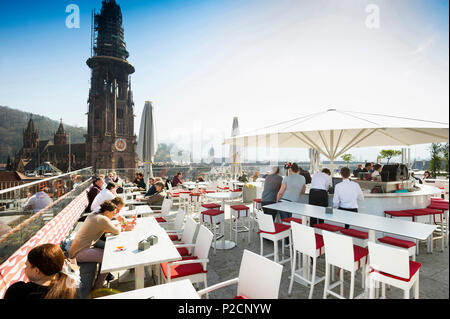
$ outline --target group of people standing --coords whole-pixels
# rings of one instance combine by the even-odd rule
[[[289,168],[289,175],[284,177],[279,175],[280,171],[279,167],[274,167],[271,174],[267,175],[265,181],[261,201],[264,213],[270,214],[274,221],[278,213],[281,219],[292,217],[291,213],[264,208],[265,205],[273,204],[279,202],[302,202],[301,198],[306,192],[306,181],[305,177],[299,174],[300,169],[296,163],[292,163]],[[350,181],[350,171],[348,167],[343,167],[340,172],[342,179],[341,183],[336,184],[334,191],[332,207],[349,211],[357,212],[358,208],[357,200],[364,200],[363,194],[359,184]],[[327,207],[329,206],[329,200],[328,196],[331,182],[331,173],[328,168],[324,168],[321,172],[317,172],[312,178],[308,198],[308,203],[312,205]],[[312,217],[310,221],[310,226],[323,222]]]

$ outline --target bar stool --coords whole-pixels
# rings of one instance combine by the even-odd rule
[[[369,280],[370,297],[372,300],[375,296],[374,288],[376,282],[382,282],[382,298],[386,298],[385,291],[386,284],[399,288],[404,290],[404,299],[410,299],[410,289],[414,286],[414,298],[419,299],[419,271],[421,264],[417,262],[409,260],[408,252],[404,250],[396,248],[369,242],[370,263]]]
[[[449,218],[448,214],[449,208],[449,202],[446,200],[432,200],[430,204],[427,208],[434,209],[442,211],[445,220],[446,221],[441,223],[444,228],[445,240],[445,246],[448,247],[449,231]]]
[[[369,238],[369,233],[363,228],[354,226],[350,226],[349,229],[346,229],[340,230],[340,233],[353,238],[353,240],[354,244],[363,247],[367,247]]]
[[[195,213],[199,211],[200,203],[201,203],[202,195],[201,193],[190,193],[189,196],[190,196],[190,200],[189,203],[191,207],[193,213]]]
[[[440,235],[435,236],[432,234],[429,239],[429,252],[433,252],[433,240],[441,240],[441,245],[442,251],[444,251],[445,241],[444,227],[443,216],[443,211],[427,208],[423,208],[421,209],[407,210],[414,215],[414,221],[423,223],[428,224],[436,224],[440,226],[438,231],[440,231]]]
[[[237,246],[237,236],[238,232],[243,232],[248,231],[248,243],[250,243],[251,237],[251,218],[250,214],[249,207],[245,205],[231,205],[230,208],[231,217],[230,224],[231,222],[230,229],[230,238],[232,238],[232,232],[235,232],[235,240]],[[242,218],[247,218],[248,222],[248,227],[243,226],[239,226],[239,219],[241,219]],[[242,230],[238,230],[238,228],[244,229]]]
[[[190,213],[190,193],[192,192],[188,191],[180,191],[179,194],[179,205],[187,212],[185,213]]]
[[[272,217],[259,211],[256,211],[259,229],[258,234],[260,234],[260,255],[266,257],[274,256],[274,261],[281,264],[290,261],[291,259],[290,257],[285,259],[279,260],[278,251],[278,241],[282,240],[282,254],[284,258],[284,253],[285,239],[289,238],[291,244],[291,235],[290,226],[278,223],[274,223]],[[263,255],[263,239],[267,239],[273,241],[274,245],[274,253]],[[290,250],[291,245],[289,245]]]
[[[325,223],[315,224],[313,227],[315,228],[317,233],[320,234],[322,233],[322,230],[333,232],[337,232],[342,230],[345,229],[344,224],[330,221],[328,221]]]
[[[326,277],[321,277],[316,280],[316,272],[317,258],[324,254],[324,249],[323,251],[324,244],[323,237],[320,235],[315,233],[314,229],[310,227],[302,225],[292,220],[291,224],[293,245],[292,252],[291,276],[288,294],[291,295],[294,279],[296,277],[309,284],[311,288],[308,299],[312,299],[312,297],[315,285],[324,280]],[[297,253],[304,254],[313,259],[313,266],[311,280],[309,280],[309,272],[304,278],[301,274],[304,268],[300,268],[298,273],[295,268]]]
[[[415,250],[415,253],[418,257],[419,253],[419,241],[414,239],[411,242],[411,239],[407,238],[397,235],[389,235],[378,239],[378,241],[383,242],[390,245],[408,249],[409,253]],[[411,212],[405,211],[384,211],[385,217],[401,219],[414,222],[414,216]],[[415,260],[415,255],[412,259]]]
[[[217,225],[222,224],[222,234],[219,236],[222,236],[222,240],[224,241],[225,224],[224,221],[225,220],[224,211],[222,210],[213,209],[209,209],[201,212],[201,220],[202,224],[207,223],[209,227],[209,228],[213,230],[214,251],[214,255],[216,255],[216,242],[218,235],[217,237],[216,231]]]
[[[349,298],[354,299],[354,279],[356,271],[362,267],[362,282],[365,283],[366,267],[368,253],[368,249],[353,244],[353,240],[350,237],[327,231],[323,231],[322,234],[325,246],[326,271],[324,293],[323,298],[326,299],[327,295],[330,294],[341,299],[345,299],[344,294],[344,276],[343,271],[346,270],[351,273],[351,278]],[[335,283],[330,285],[330,275],[329,266],[333,265],[340,268],[340,280]],[[340,287],[340,295],[331,290],[339,285]]]

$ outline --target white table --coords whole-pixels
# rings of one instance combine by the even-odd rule
[[[209,193],[205,194],[206,197],[222,201],[221,210],[225,211],[225,201],[237,198],[241,195],[241,192],[217,192],[215,193]],[[232,241],[223,239],[222,241],[218,242],[216,242],[216,244],[215,248],[218,249],[223,249],[225,250],[234,248],[236,245],[236,243]],[[230,227],[232,227],[231,225],[230,223]],[[224,226],[224,230],[225,232],[225,228]]]
[[[138,215],[148,215],[153,213],[153,211],[150,206],[146,205],[142,205],[138,206],[135,206],[137,207],[133,210],[122,210],[120,213],[121,216],[125,217],[129,217],[137,214]]]
[[[183,280],[170,282],[165,284],[150,287],[107,296],[96,299],[201,299],[189,279],[185,279]]]
[[[342,210],[334,209],[333,214],[327,214],[324,207],[292,202],[281,202],[264,206],[266,208],[282,211],[301,216],[303,225],[307,225],[307,217],[311,217],[350,225],[368,229],[369,237],[369,241],[376,242],[376,231],[398,235],[413,238],[420,240],[426,240],[436,229],[436,225],[431,225],[395,219],[360,213],[356,213]],[[309,272],[309,262],[304,254],[303,261],[304,269],[303,274],[306,279]],[[295,280],[301,284],[305,284],[296,278]]]
[[[101,273],[105,273],[135,268],[135,288],[139,289],[144,287],[144,266],[155,265],[165,262],[177,261],[182,259],[174,244],[170,239],[165,230],[160,226],[154,217],[137,218],[137,223],[133,231],[123,232],[116,236],[110,236],[106,239],[102,264]],[[146,238],[151,235],[156,235],[159,242],[143,252],[138,250],[138,242]],[[123,246],[127,249],[123,251],[117,251],[116,246]]]

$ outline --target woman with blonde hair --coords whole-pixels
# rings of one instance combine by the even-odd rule
[[[24,300],[43,299],[74,299],[76,294],[76,289],[80,282],[78,267],[72,264],[66,259],[62,250],[58,245],[50,244],[43,244],[32,249],[28,254],[25,271],[26,276],[31,282],[17,282],[10,286],[5,294],[4,299],[26,301]]]

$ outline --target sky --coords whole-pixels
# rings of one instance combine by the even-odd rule
[[[197,157],[205,155],[214,146],[216,156],[227,155],[227,148],[220,143],[230,135],[234,115],[239,119],[240,132],[244,133],[288,119],[333,108],[349,111],[371,112],[447,122],[449,113],[449,2],[437,0],[230,0],[224,1],[210,0],[172,1],[116,0],[122,9],[125,40],[130,56],[128,61],[137,68],[131,79],[135,105],[135,131],[137,135],[145,101],[151,100],[154,106],[158,142],[174,142],[181,149],[191,149]],[[71,125],[87,127],[87,100],[90,83],[90,70],[85,62],[90,57],[90,11],[101,9],[101,0],[0,1],[0,104],[50,117]],[[308,160],[308,150],[278,150],[270,155],[250,155],[262,160],[273,155],[288,160]],[[66,28],[66,6],[76,4],[80,10],[80,28]],[[380,148],[351,150],[358,160],[375,160]],[[428,145],[411,146],[412,158],[424,159],[429,157]],[[380,19],[374,20],[374,5]]]

